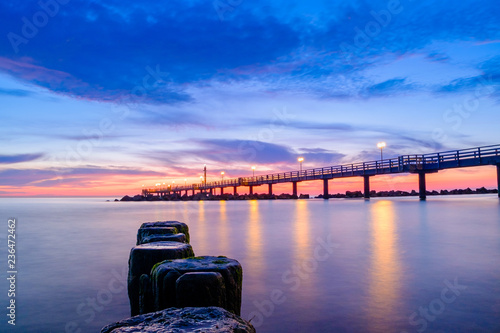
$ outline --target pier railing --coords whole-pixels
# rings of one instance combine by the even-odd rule
[[[191,190],[199,190],[215,188],[247,186],[256,186],[260,185],[290,182],[295,182],[318,179],[327,179],[358,176],[371,176],[381,174],[389,174],[409,172],[422,172],[461,167],[465,167],[500,163],[500,145],[486,146],[426,154],[402,155],[395,158],[347,164],[317,168],[248,177],[243,177],[217,181],[180,186],[159,186],[143,189],[143,193],[156,193]]]

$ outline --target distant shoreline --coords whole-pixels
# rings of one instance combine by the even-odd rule
[[[145,196],[141,195],[130,196],[126,195],[120,199],[115,199],[114,202],[123,201],[127,202],[131,201],[135,202],[140,201],[188,201],[211,200],[215,201],[220,200],[273,200],[296,199],[325,198],[322,194],[315,196],[311,196],[308,194],[302,194],[298,196],[283,193],[279,195],[259,194],[249,194],[237,195],[229,194],[215,195],[208,193],[198,193],[194,195],[169,194],[161,197],[152,195]],[[469,188],[461,189],[435,191],[426,191],[427,196],[448,195],[481,194],[489,194],[498,193],[498,189],[488,189],[482,187],[475,190]],[[419,196],[419,193],[414,190],[410,191],[392,190],[390,191],[371,191],[369,196],[374,198],[379,197],[396,197]],[[345,195],[341,193],[331,194],[327,198],[364,198],[362,191],[346,191]]]

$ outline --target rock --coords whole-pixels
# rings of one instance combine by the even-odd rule
[[[177,300],[177,296],[171,294],[174,289],[172,286],[172,275],[167,275],[171,272],[182,275],[186,273],[195,272],[218,272],[223,277],[226,294],[225,309],[238,315],[240,314],[241,306],[242,282],[242,267],[238,261],[224,257],[215,257],[207,256],[205,257],[199,257],[175,260],[167,260],[158,264],[151,272],[152,287],[155,300],[154,304],[157,311],[170,307],[178,307]]]
[[[476,192],[481,194],[485,194],[489,192],[485,187],[480,187],[482,188],[478,188],[477,187]]]
[[[141,242],[141,243],[137,245],[155,242],[166,241],[172,241],[176,242],[187,243],[186,236],[182,233],[179,233],[175,234],[159,234],[146,236],[142,237]]]
[[[299,199],[309,199],[310,197],[310,195],[308,194],[300,194]]]
[[[135,195],[132,199],[132,201],[143,201],[145,198],[141,195]]]
[[[154,235],[163,235],[165,234],[170,235],[177,234],[178,232],[177,228],[173,227],[151,227],[149,228],[142,228],[138,229],[137,237],[137,241],[136,245],[144,244],[143,243],[143,238]]]
[[[132,198],[127,195],[126,195],[119,200],[121,201],[132,201]]]
[[[102,329],[100,333],[117,333],[142,332],[155,333],[188,332],[225,333],[256,333],[255,329],[250,323],[235,315],[221,308],[215,307],[188,307],[179,309],[171,308],[158,312],[141,315],[123,320],[107,326]]]
[[[224,280],[221,274],[217,272],[193,272],[184,274],[177,279],[175,292],[176,296],[176,305],[179,307],[203,307],[214,306],[226,308],[226,293]]]
[[[183,233],[186,237],[188,244],[190,240],[189,232],[189,228],[188,225],[182,222],[176,221],[159,221],[155,222],[146,222],[142,224],[140,228],[146,228],[167,227],[176,227],[179,233]]]
[[[193,257],[194,255],[191,245],[178,242],[157,242],[155,243],[151,243],[139,245],[133,248],[130,253],[129,264],[128,287],[128,292],[131,308],[131,314],[136,315],[142,313],[139,305],[140,285],[141,287],[140,281],[142,274],[149,275],[154,265],[167,259],[177,259]],[[153,300],[146,297],[145,304],[149,302],[152,304]]]

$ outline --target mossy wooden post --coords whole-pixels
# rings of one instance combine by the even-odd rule
[[[148,222],[142,223],[140,229],[149,228],[156,228],[175,227],[179,233],[183,233],[186,237],[187,242],[189,243],[190,239],[189,233],[189,229],[188,225],[182,222],[176,221],[158,221],[154,222]]]
[[[137,236],[137,240],[136,245],[139,245],[143,243],[143,239],[150,236],[155,235],[172,235],[177,234],[179,233],[176,227],[150,227],[148,228],[140,228],[138,231]]]
[[[242,278],[243,280],[242,268],[238,261],[224,257],[215,257],[208,256],[174,260],[167,260],[156,265],[151,273],[151,278],[153,293],[155,300],[154,304],[156,311],[171,307],[179,307],[177,293],[183,293],[184,291],[176,289],[180,286],[177,283],[183,279],[183,274],[194,272],[214,272],[218,273],[222,276],[226,295],[226,300],[220,304],[226,304],[224,308],[233,313],[239,315],[241,310]],[[181,303],[185,306],[194,306],[196,302],[193,299],[191,304]],[[216,284],[211,276],[211,284]],[[203,274],[199,278],[207,278]],[[190,279],[195,278],[191,275]]]
[[[156,242],[154,243],[149,243],[136,246],[131,249],[129,261],[128,288],[128,292],[130,303],[132,316],[139,314],[147,310],[141,311],[140,306],[141,275],[149,275],[154,265],[167,259],[176,259],[193,257],[194,255],[191,245],[178,242]],[[142,290],[143,305],[147,308],[153,308],[152,303],[153,299],[148,299],[147,294],[150,293],[146,290]],[[143,283],[141,288],[143,289],[149,285],[146,278],[142,278]]]

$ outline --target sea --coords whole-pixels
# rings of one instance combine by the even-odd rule
[[[115,202],[109,197],[75,198],[0,198],[0,303],[1,307],[0,332],[99,332],[103,326],[130,316],[126,286],[129,253],[136,241],[137,228],[145,221],[179,220],[189,225],[192,245],[196,255],[226,256],[238,260],[243,268],[243,296],[241,317],[252,322],[258,332],[382,332],[386,333],[433,332],[500,332],[500,200],[496,194],[480,195],[433,196],[422,202],[414,197],[357,199],[332,199],[166,202]],[[8,254],[14,252],[15,265],[9,269]],[[8,234],[15,234],[15,243],[7,244]],[[12,324],[12,299],[15,305],[15,320]]]

